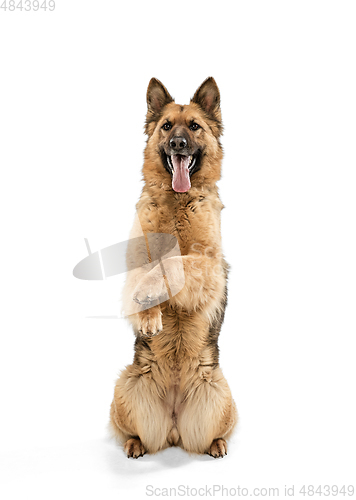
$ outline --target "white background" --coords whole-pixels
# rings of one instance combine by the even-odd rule
[[[139,2],[57,0],[55,12],[0,12],[1,312],[1,426],[1,487],[3,499],[121,498],[122,492],[146,499],[146,485],[162,487],[221,485],[230,488],[280,487],[295,485],[295,498],[301,485],[348,485],[355,482],[355,348],[356,248],[355,227],[356,5],[349,1]],[[115,281],[89,282],[74,279],[72,267],[87,254],[83,238],[87,237],[93,250],[127,239],[142,186],[141,171],[145,141],[143,133],[146,87],[152,75],[160,79],[179,103],[188,103],[196,88],[211,74],[220,86],[225,129],[223,175],[219,185],[223,203],[222,226],[224,252],[232,268],[229,283],[229,303],[220,341],[222,367],[240,412],[239,426],[224,460],[191,456],[176,448],[136,460],[128,460],[121,449],[107,438],[106,427],[115,380],[121,368],[132,362],[134,336],[125,320],[90,320],[84,316],[103,312],[95,307],[104,296],[110,316],[120,293]]]

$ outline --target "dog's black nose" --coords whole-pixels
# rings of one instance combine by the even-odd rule
[[[187,141],[184,137],[180,137],[176,136],[178,137],[174,137],[170,140],[170,144],[171,148],[177,151],[179,151],[187,147]]]

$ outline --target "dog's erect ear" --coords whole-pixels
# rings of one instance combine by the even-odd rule
[[[146,129],[149,124],[153,121],[157,121],[161,114],[163,109],[166,105],[174,100],[169,93],[162,83],[156,78],[152,78],[149,83],[147,91],[147,103],[148,111],[147,109]]]
[[[208,116],[216,120],[221,121],[220,100],[220,93],[217,85],[213,77],[208,77],[197,90],[194,95],[191,101],[199,105]]]

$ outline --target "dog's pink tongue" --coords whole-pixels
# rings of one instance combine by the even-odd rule
[[[174,170],[173,173],[172,187],[174,191],[182,193],[188,191],[191,186],[188,166],[190,161],[189,157],[178,155],[172,155],[171,158]]]

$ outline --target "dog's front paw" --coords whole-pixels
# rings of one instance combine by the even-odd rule
[[[138,323],[137,328],[139,333],[143,336],[150,337],[156,335],[161,332],[163,327],[162,324],[162,313],[159,306],[154,307],[138,313]]]
[[[133,300],[141,305],[147,305],[152,304],[162,299],[164,299],[167,294],[167,290],[164,278],[160,269],[159,267],[155,268],[142,278],[136,287],[133,294]]]

